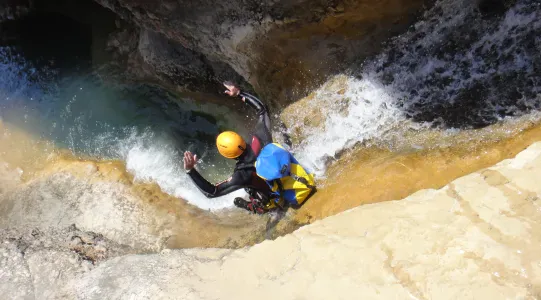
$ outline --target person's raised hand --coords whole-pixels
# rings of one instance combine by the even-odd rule
[[[228,89],[224,92],[228,95],[234,97],[238,96],[240,93],[240,89],[232,83],[230,82],[224,82],[223,85]]]
[[[183,161],[185,170],[188,171],[194,168],[197,163],[198,159],[197,155],[192,154],[190,151],[186,151],[184,154],[184,156]]]

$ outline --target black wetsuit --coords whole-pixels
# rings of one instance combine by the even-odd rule
[[[255,197],[256,191],[258,196],[259,200],[266,201],[270,198],[271,190],[265,181],[256,175],[254,164],[257,157],[249,144],[247,148],[241,156],[237,158],[237,163],[232,176],[227,180],[214,185],[209,182],[194,168],[187,173],[202,193],[209,198],[219,197],[225,195],[242,188],[247,189],[251,196]],[[255,96],[245,93],[240,93],[240,97],[244,98],[246,103],[256,111],[258,119],[253,135],[259,140],[262,148],[268,144],[273,142],[270,130],[270,120],[267,107]]]

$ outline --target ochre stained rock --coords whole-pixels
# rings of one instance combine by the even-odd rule
[[[541,124],[524,123],[516,127],[494,125],[483,130],[475,130],[471,132],[465,132],[453,139],[461,142],[448,147],[438,148],[429,148],[424,150],[393,152],[377,147],[361,147],[345,152],[339,160],[328,169],[327,179],[317,182],[320,186],[319,191],[298,210],[295,218],[301,223],[312,222],[364,204],[400,199],[420,190],[430,188],[441,188],[453,180],[480,169],[488,167],[504,159],[511,158],[530,145],[535,142],[541,141]],[[501,128],[517,134],[510,137],[498,136],[498,132]],[[440,135],[434,135],[441,144],[452,143],[452,139],[448,141],[444,140]]]
[[[539,201],[541,194],[541,143],[536,143],[512,159],[460,178],[438,190],[422,190],[402,200],[365,205],[308,225],[289,235],[248,248],[236,250],[210,249],[165,250],[158,254],[122,256],[103,262],[90,271],[73,274],[78,265],[70,266],[67,259],[63,265],[50,264],[51,257],[42,263],[32,259],[29,269],[19,267],[20,273],[4,273],[6,282],[13,282],[20,278],[18,295],[29,295],[24,288],[33,288],[24,281],[35,272],[58,274],[53,285],[37,285],[39,292],[53,298],[101,299],[105,296],[115,299],[145,298],[164,299],[174,298],[189,299],[480,299],[535,299],[541,292],[541,211]],[[19,257],[1,268],[12,268],[24,263],[25,257]],[[14,257],[18,254],[9,251],[10,243],[2,245],[2,252]],[[64,266],[69,268],[65,270],[70,276],[62,275]]]
[[[118,161],[97,161],[78,158],[67,150],[61,151],[52,144],[6,124],[0,123],[0,240],[5,236],[21,240],[27,231],[59,232],[71,226],[87,231],[98,233],[113,242],[128,247],[136,252],[158,251],[164,248],[211,247],[242,247],[249,244],[253,244],[264,239],[267,218],[249,215],[243,211],[223,211],[220,215],[209,212],[167,194],[156,183],[135,182],[132,175],[126,171],[125,163]]]

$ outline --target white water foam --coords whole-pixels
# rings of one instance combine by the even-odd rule
[[[134,175],[136,181],[157,183],[164,192],[183,199],[203,209],[217,210],[233,206],[233,198],[238,197],[246,197],[243,189],[220,198],[207,199],[197,188],[184,171],[181,151],[190,150],[195,141],[199,149],[204,148],[205,142],[199,140],[200,135],[212,135],[215,128],[236,128],[236,123],[245,124],[239,114],[226,107],[214,104],[203,104],[193,99],[167,99],[165,95],[147,92],[142,97],[146,98],[153,97],[156,103],[151,104],[114,91],[100,88],[101,85],[84,76],[75,78],[66,78],[64,84],[60,85],[50,76],[43,76],[21,57],[9,48],[0,48],[0,115],[13,125],[53,141],[63,148],[67,148],[78,154],[82,154],[97,159],[118,159],[126,162],[128,172]],[[217,150],[209,148],[208,153],[198,153],[203,158],[198,165],[211,182],[227,179],[232,169],[224,159],[210,152]],[[245,134],[246,128],[238,128],[238,131]],[[205,119],[205,115],[213,117],[214,121]],[[150,127],[143,129],[146,123]],[[170,129],[166,134],[163,129]]]
[[[155,182],[168,194],[187,200],[190,203],[204,209],[211,209],[213,210],[232,207],[234,197],[244,197],[246,193],[242,190],[229,194],[225,196],[211,199],[206,198],[196,187],[184,170],[182,164],[181,156],[160,145],[145,147],[136,142],[127,152],[125,160],[126,160],[128,171],[134,174],[136,180]]]
[[[540,5],[533,1],[519,0],[517,5],[496,21],[477,21],[478,13],[474,12],[475,1],[439,1],[412,30],[395,40],[391,48],[364,65],[359,75],[349,77],[346,90],[341,94],[320,88],[310,105],[329,108],[325,111],[325,129],[312,131],[303,143],[294,149],[301,162],[320,174],[324,174],[326,161],[336,156],[341,150],[349,148],[357,143],[371,141],[385,141],[386,136],[400,134],[406,130],[418,130],[438,121],[435,117],[427,122],[410,120],[419,112],[416,106],[427,107],[434,104],[454,103],[460,91],[468,88],[478,82],[487,83],[494,73],[507,73],[511,70],[530,74],[534,71],[532,54],[520,48],[520,43],[527,38],[524,32],[536,30],[541,26],[541,18],[537,8],[528,10],[525,6]],[[108,156],[125,160],[129,171],[135,176],[136,180],[156,182],[167,193],[185,199],[191,203],[205,209],[219,209],[231,206],[233,197],[243,195],[244,191],[214,199],[208,199],[199,192],[185,173],[182,167],[181,155],[171,142],[157,137],[151,132],[134,132],[120,138],[112,133],[100,136],[101,141],[87,147],[102,148],[102,152],[110,152]],[[0,65],[2,79],[8,78],[6,73],[13,73],[13,80],[0,82],[0,95],[7,94],[12,97],[37,97],[40,92],[26,78],[36,71],[28,67],[21,73],[11,63]],[[462,49],[453,50],[441,56],[434,52],[446,45],[444,41],[454,32],[462,32],[456,28],[463,25],[474,28],[479,25],[479,37]],[[509,54],[514,59],[508,61],[498,58],[496,67],[490,68],[495,63],[484,59],[492,51],[500,55]],[[75,145],[75,138],[85,139],[83,127],[74,127],[70,129],[71,144]],[[516,109],[506,103],[484,102],[488,108],[497,109],[499,104],[504,110]],[[451,81],[441,89],[431,82],[432,77]],[[526,94],[521,101],[533,109],[537,107]],[[539,86],[538,78],[533,76],[534,83],[528,87],[535,93]],[[514,39],[509,47],[501,47],[505,42],[504,35]],[[534,42],[539,53],[540,38],[535,35]],[[211,168],[213,164],[204,160],[200,166]],[[520,108],[517,114],[528,111]],[[499,95],[492,90],[495,99]],[[495,116],[488,110],[489,117]],[[480,46],[481,54],[476,52]],[[342,99],[349,99],[345,104]]]
[[[394,97],[376,80],[372,81],[367,78],[360,80],[349,78],[347,90],[342,94],[330,92],[323,89],[318,90],[312,104],[328,108],[329,112],[325,121],[325,130],[321,132],[313,131],[295,151],[297,156],[305,167],[313,171],[320,176],[324,175],[326,161],[336,155],[340,150],[351,147],[356,143],[371,139],[377,139],[393,128],[393,125],[404,123],[406,119],[394,103]],[[336,107],[331,108],[321,103],[322,100],[328,103],[338,103],[345,98],[351,99],[345,114],[336,112]]]
[[[173,196],[184,199],[190,203],[203,209],[217,210],[233,206],[234,197],[245,197],[246,193],[243,189],[232,193],[225,196],[209,199],[200,192],[186,173],[183,167],[182,154],[173,146],[171,142],[158,137],[150,130],[141,133],[133,128],[126,137],[118,138],[119,134],[110,133],[101,135],[88,145],[94,149],[98,149],[100,153],[105,153],[109,156],[118,158],[126,162],[127,171],[133,174],[136,182],[156,182],[163,191]],[[212,168],[211,162],[207,162],[203,157],[198,165],[203,168]]]
[[[538,34],[541,28],[541,4],[537,1],[526,0],[520,1],[501,16],[482,18],[475,1],[439,0],[410,31],[394,39],[387,50],[365,63],[355,76],[348,76],[346,91],[329,90],[329,85],[324,85],[315,91],[315,97],[306,105],[324,108],[324,131],[319,128],[307,133],[305,140],[294,149],[302,164],[315,171],[317,175],[323,176],[328,162],[336,157],[342,150],[350,148],[357,143],[371,143],[384,144],[389,141],[388,137],[400,135],[405,131],[425,129],[432,126],[451,132],[458,127],[463,128],[482,126],[535,111],[541,107],[541,75],[534,67],[534,62],[540,60],[541,42]],[[480,95],[473,94],[480,89]],[[518,90],[518,96],[512,94]],[[477,102],[472,104],[470,99]]]

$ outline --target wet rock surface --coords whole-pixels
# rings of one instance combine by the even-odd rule
[[[60,249],[77,252],[82,259],[93,262],[128,253],[146,253],[159,251],[166,248],[216,247],[237,248],[252,245],[265,239],[281,235],[299,227],[291,220],[277,226],[270,216],[258,216],[234,209],[225,209],[216,213],[204,210],[164,193],[156,184],[134,183],[122,164],[113,162],[97,163],[89,161],[58,160],[53,162],[27,181],[14,180],[13,185],[0,190],[0,237],[20,241],[23,248],[33,244],[47,248],[59,243]],[[17,175],[16,170],[5,173],[5,177]],[[0,170],[0,180],[4,176]]]
[[[65,228],[74,224],[85,231],[103,232],[105,236],[116,241],[121,244],[143,250],[156,250],[162,248],[164,242],[159,234],[155,234],[151,230],[155,218],[134,196],[130,197],[123,185],[95,184],[81,181],[66,173],[60,173],[43,180],[37,180],[13,191],[4,197],[0,203],[0,210],[2,217],[0,224],[0,228]]]
[[[0,34],[0,41],[5,40],[9,44],[22,44],[44,40],[56,40],[49,44],[41,42],[38,48],[43,53],[49,48],[73,48],[54,55],[57,62],[68,56],[84,56],[84,60],[91,60],[94,67],[111,66],[103,76],[120,73],[116,80],[129,79],[155,83],[176,91],[204,91],[221,92],[220,83],[225,80],[236,81],[246,89],[253,89],[274,105],[289,103],[300,98],[331,75],[347,70],[352,64],[378,52],[386,39],[404,31],[433,0],[337,1],[244,1],[222,2],[211,0],[194,2],[169,0],[160,2],[132,0],[87,0],[78,2],[37,0],[27,2],[12,0],[0,5],[0,22],[11,21],[11,25]],[[42,30],[32,36],[35,31],[21,32],[15,29],[21,26]],[[53,29],[49,23],[59,25]],[[65,41],[61,39],[65,36],[71,36]],[[28,13],[30,18],[21,20]],[[80,31],[76,35],[69,31]],[[77,40],[77,44],[66,41]],[[34,48],[25,46],[31,52]],[[64,66],[70,67],[72,61]]]
[[[0,232],[0,239],[16,246],[17,250],[22,254],[44,250],[57,251],[70,251],[76,253],[81,260],[84,260],[92,264],[105,259],[130,253],[135,253],[137,250],[128,246],[122,245],[106,238],[101,234],[88,231],[81,231],[74,225],[64,228],[30,228],[23,230],[16,228],[3,228]]]
[[[192,81],[216,83],[223,79],[245,80],[275,103],[284,103],[292,100],[306,89],[316,84],[329,74],[343,70],[353,61],[374,53],[385,39],[401,31],[412,22],[428,1],[412,1],[390,0],[377,2],[365,1],[265,1],[256,3],[243,1],[226,2],[206,1],[171,1],[153,2],[133,0],[96,0],[102,5],[112,10],[126,21],[141,29],[138,51],[132,53],[132,57],[140,56],[164,80],[177,85]],[[131,69],[136,73],[136,65]]]
[[[325,169],[327,163],[340,156],[340,152],[356,145],[370,146],[374,145],[394,150],[409,142],[396,137],[405,136],[408,131],[420,132],[426,129],[453,132],[483,128],[508,120],[536,114],[539,110],[540,81],[539,56],[540,40],[532,37],[538,36],[541,28],[541,7],[538,1],[524,0],[499,2],[506,10],[497,9],[492,16],[484,16],[485,8],[479,6],[477,2],[458,0],[441,0],[424,13],[423,17],[405,33],[390,40],[386,49],[376,56],[364,61],[363,65],[356,68],[355,76],[338,75],[331,78],[307,96],[282,110],[281,119],[285,124],[303,163],[317,171]]]
[[[33,6],[33,0],[8,0],[0,2],[0,22],[7,20],[12,20],[23,16],[27,14],[32,10]]]
[[[485,298],[504,299],[537,297],[539,289],[539,217],[537,200],[541,192],[536,182],[541,168],[541,144],[537,143],[513,159],[459,179],[440,190],[423,190],[401,201],[382,203],[360,207],[302,228],[294,233],[272,242],[265,242],[249,249],[227,252],[214,250],[173,252],[144,257],[131,256],[110,260],[89,273],[90,277],[82,281],[85,291],[99,289],[95,283],[106,278],[117,278],[124,267],[143,264],[144,258],[159,266],[151,275],[152,281],[143,281],[146,276],[135,276],[138,291],[150,292],[159,297],[178,295],[185,299],[250,299],[254,297],[265,299],[306,297],[311,299],[406,298],[430,299]],[[102,292],[121,293],[118,286],[100,286]],[[261,261],[261,257],[270,252],[281,259]],[[164,273],[166,262],[174,262],[177,267]],[[162,280],[168,274],[177,280],[174,285]],[[92,299],[99,295],[82,292],[78,296]],[[244,281],[231,280],[233,274],[243,274]],[[126,272],[135,272],[135,268],[129,267]],[[207,289],[210,281],[214,288]],[[123,289],[129,294],[132,289]]]
[[[441,189],[420,191],[403,200],[362,206],[304,227],[289,235],[248,248],[235,250],[215,249],[164,250],[159,253],[147,255],[125,255],[90,265],[74,252],[28,248],[23,252],[16,241],[6,241],[1,245],[0,291],[12,299],[102,299],[105,295],[112,299],[254,299],[295,299],[299,297],[314,299],[402,298],[437,299],[520,299],[537,297],[541,289],[539,199],[541,192],[537,179],[541,174],[541,143],[536,143],[512,159],[458,179]],[[79,240],[95,243],[97,237],[76,231]]]

